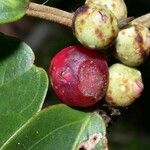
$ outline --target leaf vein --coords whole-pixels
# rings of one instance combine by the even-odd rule
[[[81,127],[80,131],[73,145],[72,150],[75,150],[77,144],[78,144],[80,137],[85,129],[90,120],[90,116],[87,116],[87,120],[86,118],[85,121]]]
[[[49,133],[39,140],[34,144],[30,147],[29,148],[28,150],[32,150],[31,149],[42,141],[50,135],[57,131],[61,129],[69,126],[77,123],[81,121],[81,122],[85,119],[82,120],[78,121],[80,120],[67,124],[62,126],[56,129]]]

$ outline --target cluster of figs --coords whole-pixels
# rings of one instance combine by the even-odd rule
[[[82,45],[76,45],[65,48],[56,54],[51,61],[49,69],[49,74],[52,86],[58,98],[64,103],[70,106],[83,107],[89,107],[95,105],[98,101],[104,100],[110,105],[116,107],[124,107],[128,106],[134,102],[141,94],[144,88],[141,72],[135,68],[143,63],[149,55],[150,51],[150,33],[149,29],[145,27],[140,24],[132,23],[132,21],[125,26],[120,28],[119,24],[120,20],[127,18],[127,8],[125,2],[122,0],[86,0],[85,4],[76,10],[74,14],[72,29],[75,36]],[[108,65],[109,57],[106,55],[110,55],[109,54],[117,60],[118,60],[118,63]]]

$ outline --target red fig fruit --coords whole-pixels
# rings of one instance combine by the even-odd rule
[[[107,63],[103,57],[98,53],[94,51],[92,51],[82,46],[71,46],[66,48],[65,48],[58,53],[56,55],[52,60],[50,66],[49,70],[49,74],[52,86],[56,94],[61,101],[66,104],[72,106],[84,107],[88,107],[93,105],[97,102],[102,99],[106,92],[108,81],[108,68]]]

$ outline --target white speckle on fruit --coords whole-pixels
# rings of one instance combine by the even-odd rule
[[[66,93],[64,92],[66,91],[62,90],[62,94]]]
[[[126,91],[126,87],[123,85],[122,84],[120,88],[122,92],[125,92]]]
[[[58,86],[54,86],[55,89],[58,89]]]
[[[93,61],[90,61],[90,64],[93,64]]]
[[[126,56],[123,58],[126,60],[128,60],[128,57]]]
[[[94,49],[95,47],[95,45],[89,45],[89,47]]]

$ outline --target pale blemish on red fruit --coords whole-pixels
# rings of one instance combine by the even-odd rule
[[[104,58],[98,53],[90,50],[81,46],[71,46],[62,50],[52,59],[51,64],[49,69],[49,73],[53,89],[60,100],[68,105],[73,106],[86,107],[94,105],[96,102],[102,99],[106,92],[108,80],[108,67],[106,62]]]
[[[93,61],[85,61],[81,66],[81,68],[79,70],[79,82],[80,80],[79,87],[80,91],[86,96],[89,97],[93,97],[97,100],[101,99],[101,93],[103,93],[105,93],[105,89],[104,88],[104,92],[103,91],[103,86],[101,86],[103,83],[103,79],[104,81],[106,77],[104,76],[103,78],[103,74],[98,70],[96,65],[95,65]],[[88,81],[87,79],[90,77],[90,78]],[[99,92],[100,91],[102,92]]]

